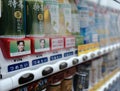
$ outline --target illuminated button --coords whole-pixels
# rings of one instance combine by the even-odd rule
[[[46,67],[42,72],[43,77],[44,76],[49,74],[53,72],[53,68],[51,67]]]
[[[83,61],[85,61],[89,58],[86,56],[85,56],[83,57]]]
[[[67,68],[67,64],[68,63],[64,62],[60,64],[59,69],[63,69]]]
[[[19,84],[24,84],[33,80],[34,79],[34,75],[30,73],[27,73],[25,74],[19,78]]]
[[[101,54],[100,50],[98,53],[97,51],[97,55],[100,56]]]
[[[91,55],[91,58],[94,58],[95,56],[95,54],[93,52]]]
[[[73,66],[74,65],[78,64],[79,60],[78,59],[74,59],[72,62]]]

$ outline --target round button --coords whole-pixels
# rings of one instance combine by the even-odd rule
[[[94,58],[95,56],[95,54],[93,52],[91,55],[91,58]]]
[[[85,56],[83,57],[83,61],[85,61],[89,58],[86,56]]]
[[[68,63],[64,62],[60,64],[59,69],[62,69],[60,70],[67,68],[67,64]]]
[[[73,65],[74,65],[78,64],[79,60],[77,59],[75,59],[72,61]]]
[[[97,55],[100,56],[101,54],[100,50],[98,53],[97,51]]]
[[[47,67],[42,71],[42,75],[45,76],[53,72],[53,68],[51,67]]]
[[[24,84],[33,80],[34,79],[34,75],[30,73],[27,73],[25,74],[19,78],[19,84]]]

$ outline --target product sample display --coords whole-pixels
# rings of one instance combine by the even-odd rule
[[[25,19],[24,15],[25,13],[24,8],[25,8],[24,4],[24,0],[0,0],[0,27],[1,33],[0,31],[0,36],[10,36],[8,37],[14,36],[23,35],[21,36],[25,35],[25,25],[24,27],[25,22],[24,19]],[[5,11],[8,10],[8,12]]]
[[[25,5],[26,3],[26,34],[29,35],[43,35],[44,33],[44,14],[43,7],[44,9],[43,4],[43,0],[26,0]]]
[[[44,0],[44,33],[47,35],[52,35],[60,33],[59,32],[59,7],[57,1],[49,0]]]
[[[59,14],[60,19],[59,17],[60,25],[60,34],[64,34],[67,35],[71,34],[72,30],[71,32],[72,26],[71,28],[72,24],[71,26],[72,22],[71,18],[72,20],[71,10],[71,6],[69,2],[69,0],[68,2],[60,3],[59,6],[59,12],[60,16]],[[67,0],[66,0],[66,1],[67,1]]]

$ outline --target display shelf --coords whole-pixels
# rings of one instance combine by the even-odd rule
[[[21,86],[32,82],[37,80],[48,76],[61,71],[77,65],[82,63],[93,59],[108,53],[113,51],[119,48],[120,48],[120,43],[118,43],[116,44],[102,48],[96,50],[92,52],[86,53],[88,54],[83,54],[79,56],[75,56],[70,58],[66,60],[62,60],[52,64],[48,64],[47,66],[47,64],[36,69],[23,71],[16,74],[16,75],[3,79],[0,80],[0,91],[7,91]],[[20,82],[21,78],[22,79],[26,80],[24,82]],[[4,84],[8,85],[7,86],[6,88]],[[103,88],[102,86],[101,90]]]
[[[108,88],[109,90],[109,86],[115,83],[112,82],[117,81],[117,77],[118,79],[120,77],[120,73],[119,69],[117,69],[115,70],[106,76],[92,87],[92,88],[89,89],[89,91],[107,91]]]
[[[105,90],[110,88],[108,87],[112,84],[115,84],[112,82],[117,81],[117,78],[120,77],[120,72],[119,72],[117,73],[107,82],[98,90],[96,91],[105,91]]]

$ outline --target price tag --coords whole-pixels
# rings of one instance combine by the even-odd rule
[[[64,39],[62,38],[52,38],[51,41],[51,50],[61,49],[64,48]]]
[[[48,58],[46,57],[42,58],[36,59],[32,61],[32,66],[44,63],[48,62]]]
[[[91,44],[87,44],[78,46],[78,55],[84,54],[95,51],[95,50],[99,49],[99,44],[97,43],[93,43]]]
[[[99,44],[97,43],[93,43],[92,46],[92,51],[94,51],[98,49],[99,49]]]
[[[65,47],[67,48],[71,47],[75,47],[75,37],[66,37],[65,40]]]
[[[56,55],[50,56],[50,61],[57,60],[57,59],[61,59],[62,58],[62,54],[58,54]]]
[[[64,57],[72,56],[74,54],[73,51],[72,52],[68,52],[64,53]]]
[[[93,50],[93,44],[86,44],[86,53],[92,52]]]
[[[8,72],[10,72],[22,69],[29,67],[29,62],[27,61],[28,62],[23,62],[11,65],[8,66]]]

